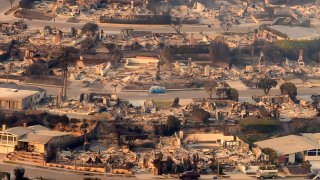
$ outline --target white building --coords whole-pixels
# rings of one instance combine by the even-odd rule
[[[309,134],[307,135],[302,136],[296,135],[291,135],[275,138],[270,139],[256,142],[253,144],[257,145],[257,148],[261,150],[265,148],[269,148],[275,150],[279,159],[278,159],[280,163],[287,164],[293,164],[300,161],[300,162],[305,161],[309,161],[313,164],[319,164],[320,166],[320,134],[316,136],[314,136]],[[256,153],[256,155],[259,154],[261,155],[261,152]],[[312,137],[316,137],[317,138],[312,138]]]
[[[293,40],[311,40],[320,38],[320,34],[319,30],[315,28],[299,27],[295,27],[279,25],[273,25],[271,26],[267,26],[264,31],[270,34],[278,40],[286,39]]]
[[[47,92],[43,89],[29,86],[22,86],[12,83],[2,83],[4,84],[0,84],[0,109],[10,109],[23,110],[29,108],[29,107],[38,103],[45,97],[46,93]]]

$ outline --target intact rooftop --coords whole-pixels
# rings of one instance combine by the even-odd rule
[[[254,144],[259,146],[261,148],[270,148],[274,150],[280,155],[285,155],[290,154],[307,151],[307,150],[320,149],[320,145],[316,142],[306,137],[295,135],[287,135],[289,136],[285,136],[266,140],[255,142]]]
[[[300,27],[295,27],[279,25],[272,25],[274,26],[269,26],[270,28],[287,35],[289,39],[293,39],[300,40],[315,39],[320,37],[320,34],[318,30],[314,28]]]
[[[4,84],[0,84],[0,98],[4,100],[4,99],[9,100],[20,100],[33,95],[39,92],[45,91],[43,89],[39,88],[32,87],[28,86],[22,86],[12,83],[2,83]]]

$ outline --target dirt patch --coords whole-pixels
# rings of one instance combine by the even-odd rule
[[[81,20],[77,18],[73,17],[72,17],[68,19],[67,22],[72,23],[79,23]]]
[[[255,88],[256,86],[256,82],[250,81],[252,80],[247,80],[243,78],[240,79],[245,86],[251,88]]]
[[[40,11],[39,11],[32,9],[22,9],[17,11],[16,10],[15,15],[16,17],[21,18],[30,19],[49,21],[53,19],[53,17],[46,14]]]
[[[63,81],[62,80],[60,77],[48,76],[32,76],[30,77],[25,77],[25,78],[24,82],[26,83],[43,84],[48,85],[52,85],[61,86]]]
[[[156,85],[163,86],[167,89],[179,89],[196,88],[203,88],[206,83],[208,83],[207,81],[196,80],[189,82],[173,81],[169,81],[161,82],[158,84]],[[156,84],[138,82],[134,82],[123,88],[126,90],[149,90],[151,86],[152,86]]]

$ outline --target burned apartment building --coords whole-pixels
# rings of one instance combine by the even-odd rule
[[[10,55],[11,50],[12,46],[12,41],[11,43],[7,43],[3,44],[0,45],[0,60],[3,60],[9,57]]]

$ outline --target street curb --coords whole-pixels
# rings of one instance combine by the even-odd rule
[[[79,173],[85,173],[97,175],[108,177],[120,177],[127,178],[136,177],[133,175],[128,176],[130,175],[119,174],[101,173],[86,171],[80,171],[67,169],[61,168],[57,168],[45,166],[40,166],[27,164],[11,161],[2,161],[3,164],[18,165],[22,165],[37,168],[41,169],[45,169],[57,171],[62,172]],[[81,174],[84,176],[87,176],[83,174]]]
[[[36,86],[51,87],[57,88],[61,88],[61,86],[55,85],[44,84],[32,83],[20,83],[24,85]]]
[[[204,90],[204,88],[190,88],[186,89],[166,89],[167,93],[169,91],[185,91],[200,90]],[[149,90],[123,90],[122,88],[121,92],[149,92]]]

